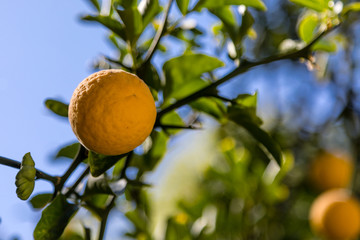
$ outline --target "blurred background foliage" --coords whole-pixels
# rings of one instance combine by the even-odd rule
[[[81,205],[90,210],[92,216],[100,219],[111,204],[128,219],[129,226],[117,226],[114,222],[108,230],[107,236],[114,236],[114,228],[119,239],[320,239],[310,229],[308,215],[311,204],[322,191],[332,187],[351,188],[356,196],[360,195],[359,164],[359,145],[360,141],[359,116],[359,55],[359,16],[360,5],[355,1],[259,0],[247,1],[175,0],[168,10],[168,1],[149,0],[118,0],[108,1],[88,0],[93,12],[83,17],[83,21],[100,25],[108,30],[108,40],[115,50],[95,60],[94,69],[122,68],[136,73],[150,86],[160,112],[156,127],[148,140],[133,153],[131,162],[120,161],[92,184],[89,178]],[[309,55],[250,67],[227,82],[176,110],[161,112],[179,101],[212,84],[235,68],[273,56],[301,50],[321,33],[330,31],[312,46]],[[90,239],[93,223],[89,221],[90,215],[79,213],[65,230],[62,239]],[[329,158],[337,159],[333,165],[327,160],[318,168],[326,172],[321,181],[333,181],[325,179],[341,178],[343,182],[321,188],[312,175],[316,158],[325,152]],[[58,160],[73,158],[79,146],[75,143],[59,150]],[[48,100],[47,106],[54,112],[64,117],[63,104]],[[154,41],[160,33],[162,38],[160,42]],[[126,182],[120,182],[124,177],[126,173]]]

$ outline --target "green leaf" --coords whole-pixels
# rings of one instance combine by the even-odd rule
[[[216,58],[212,57],[202,54],[190,54],[186,55],[183,55],[179,57],[173,58],[168,61],[164,64],[163,69],[166,79],[166,83],[164,91],[164,100],[171,97],[177,99],[181,98],[190,94],[204,87],[207,83],[201,79],[202,74],[209,72],[224,65],[222,61],[221,61]]]
[[[180,116],[179,115],[179,114],[174,111],[172,111],[168,113],[161,118],[161,124],[166,125],[174,125],[183,126],[184,122]],[[168,129],[167,128],[166,133],[173,134],[177,133],[178,132],[182,130],[176,129]]]
[[[167,147],[167,143],[169,139],[167,135],[162,131],[153,131],[150,136],[152,141],[152,145],[149,151],[145,154],[144,159],[144,164],[148,170],[152,170],[162,158],[165,154]]]
[[[238,42],[237,39],[239,35],[238,33],[239,27],[237,23],[236,17],[234,13],[230,7],[228,6],[212,9],[209,11],[220,19],[224,27],[225,32],[226,32],[234,43],[235,44]]]
[[[329,39],[321,39],[313,45],[311,49],[315,51],[315,50],[319,51],[332,52],[336,52],[337,48],[337,46],[335,42],[333,40]]]
[[[22,200],[27,200],[30,196],[34,189],[36,173],[35,164],[30,154],[31,153],[26,153],[23,158],[20,169],[16,176],[15,184],[17,188],[16,191],[17,196]]]
[[[33,235],[35,240],[41,240],[58,239],[62,234],[65,228],[69,222],[72,217],[77,211],[79,209],[77,205],[72,204],[68,203],[64,195],[58,195],[54,200],[42,213],[41,219],[36,226],[35,230]]]
[[[341,13],[342,16],[344,16],[353,11],[360,11],[360,2],[352,2],[354,3],[350,3],[346,5],[345,5]]]
[[[74,159],[76,155],[79,150],[80,146],[80,143],[76,142],[76,143],[71,144],[64,147],[59,150],[55,157],[56,158],[64,157],[72,159]]]
[[[161,81],[158,73],[155,67],[150,63],[148,64],[146,64],[143,68],[139,69],[139,71],[138,76],[145,81],[146,84],[157,91],[159,91],[161,88]]]
[[[128,154],[124,154],[115,156],[108,156],[100,154],[95,153],[91,151],[89,151],[88,159],[89,161],[91,175],[94,177],[98,177],[114,165],[121,159],[127,155]]]
[[[188,11],[188,7],[190,0],[176,0],[177,5],[179,9],[183,15],[186,15]]]
[[[82,20],[94,22],[97,22],[101,24],[116,34],[125,41],[127,39],[125,30],[123,25],[118,21],[109,16],[104,16],[98,15],[94,16],[89,15],[82,17]]]
[[[117,10],[117,11],[125,25],[125,30],[127,37],[127,38],[133,46],[135,45],[143,29],[142,17],[140,13],[137,8],[138,7],[134,7],[130,8],[127,8],[123,10]]]
[[[159,4],[158,0],[149,0],[151,1],[146,0],[142,0],[139,5],[138,9],[142,16],[143,29],[145,29],[146,26],[151,23],[156,16],[161,12],[161,8]]]
[[[60,116],[64,117],[68,117],[68,105],[59,101],[52,99],[47,99],[45,102],[46,107],[54,113]]]
[[[292,2],[301,6],[309,8],[319,12],[321,12],[327,9],[328,9],[328,0],[289,0]]]
[[[249,111],[241,107],[235,106],[231,106],[228,110],[228,118],[232,121],[241,126],[247,131],[260,143],[261,143],[277,162],[281,167],[281,150],[278,144],[272,139],[268,133],[261,129],[257,121],[254,121],[253,116],[249,115]]]
[[[310,13],[310,14],[305,15],[301,20],[299,24],[298,31],[299,36],[304,42],[308,43],[312,41],[316,34],[316,31],[320,23],[320,20],[318,15],[314,13]]]
[[[208,98],[202,97],[204,98],[196,99],[198,100],[192,102],[190,105],[193,109],[206,113],[218,120],[220,121],[224,118],[224,114],[226,111],[226,109],[222,101],[214,98]]]
[[[199,11],[203,8],[215,8],[222,7],[228,5],[243,5],[257,9],[262,11],[266,11],[267,9],[264,3],[260,0],[199,0],[195,7],[194,6],[194,10]]]
[[[44,194],[39,194],[33,197],[30,201],[30,203],[34,209],[40,209],[44,207],[51,201],[53,194],[51,193],[42,193]]]

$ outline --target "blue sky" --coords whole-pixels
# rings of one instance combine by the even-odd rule
[[[73,91],[79,82],[92,72],[91,62],[96,56],[110,51],[105,39],[105,32],[102,28],[80,22],[78,17],[92,10],[85,1],[64,1],[42,0],[36,1],[20,0],[18,1],[2,1],[0,20],[1,35],[0,40],[0,103],[2,115],[0,119],[0,155],[6,157],[18,160],[27,152],[31,152],[38,168],[52,174],[62,174],[66,168],[65,164],[54,163],[50,161],[51,155],[55,153],[59,146],[76,140],[66,120],[57,118],[46,109],[43,103],[46,98],[57,98],[69,103]],[[1,183],[0,200],[0,239],[4,240],[16,235],[24,239],[31,239],[31,235],[36,222],[40,215],[39,213],[34,213],[30,206],[16,197],[15,178],[17,170],[0,165],[0,179]],[[51,185],[43,181],[37,181],[35,192],[41,192],[52,189]]]

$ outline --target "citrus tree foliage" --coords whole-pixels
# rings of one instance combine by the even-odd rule
[[[67,225],[80,208],[86,209],[99,222],[98,239],[103,239],[109,213],[123,207],[123,214],[132,226],[131,230],[124,234],[130,239],[155,239],[154,225],[151,221],[151,206],[148,200],[148,189],[152,187],[146,182],[145,175],[153,171],[163,158],[169,142],[179,133],[185,131],[197,131],[203,118],[211,118],[218,123],[217,143],[219,154],[217,161],[206,170],[199,184],[199,190],[191,201],[180,199],[177,212],[168,217],[160,239],[309,239],[313,237],[307,219],[308,207],[316,192],[304,181],[307,161],[317,148],[319,140],[318,131],[294,133],[288,134],[281,125],[270,130],[263,127],[263,121],[257,114],[257,94],[250,93],[229,97],[220,88],[224,83],[240,81],[243,74],[260,66],[287,60],[314,70],[321,66],[317,61],[317,56],[329,56],[338,52],[349,53],[356,42],[350,37],[359,17],[360,3],[350,1],[308,0],[275,1],[280,7],[274,10],[272,1],[252,0],[170,0],[166,1],[154,0],[87,0],[93,11],[82,17],[83,22],[96,24],[107,30],[107,37],[115,52],[111,54],[107,53],[93,65],[95,69],[119,68],[136,74],[147,83],[156,101],[158,112],[154,129],[143,148],[118,156],[107,156],[88,151],[77,142],[60,149],[55,158],[69,158],[74,160],[63,176],[51,176],[35,168],[30,153],[26,154],[21,164],[9,159],[1,158],[2,163],[20,169],[16,177],[17,195],[25,201],[33,192],[35,179],[50,180],[55,189],[31,197],[30,202],[33,208],[42,210],[41,218],[37,224],[33,234],[34,239],[90,239],[95,237],[95,230],[84,227],[82,234],[66,231]],[[341,119],[341,129],[350,130],[347,136],[355,143],[359,143],[359,133],[351,130],[359,123],[354,104],[356,92],[349,88],[339,114],[322,126]],[[49,98],[44,104],[54,113],[64,118],[68,116],[68,104]],[[204,29],[188,19],[197,16],[215,20],[215,24]],[[65,183],[71,174],[79,165],[85,165],[85,170],[71,187]],[[335,78],[331,73],[336,67],[324,67],[324,77]],[[281,24],[274,25],[274,14],[285,21]],[[178,47],[175,56],[173,50],[169,42]],[[305,140],[299,135],[306,134]],[[117,231],[108,227],[107,231]]]

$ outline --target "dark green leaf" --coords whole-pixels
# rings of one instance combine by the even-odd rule
[[[16,191],[17,196],[22,200],[27,200],[30,196],[34,189],[36,173],[35,164],[30,154],[31,153],[26,153],[23,158],[20,169],[16,176],[15,184],[17,188]]]
[[[161,8],[159,4],[158,0],[142,0],[139,5],[139,12],[141,13],[142,17],[143,29],[150,23],[151,23],[156,16],[157,15],[161,12]]]
[[[289,0],[292,2],[301,6],[309,8],[319,12],[321,12],[327,9],[328,7],[328,0]]]
[[[157,91],[159,91],[161,87],[161,81],[158,73],[155,67],[150,63],[148,64],[146,64],[143,68],[139,70],[138,76],[145,81],[146,85],[147,84],[152,88]]]
[[[231,106],[228,110],[228,116],[230,120],[241,126],[246,130],[260,143],[261,143],[277,162],[281,167],[281,150],[278,144],[272,139],[268,133],[261,129],[256,121],[254,121],[253,116],[249,115],[249,111],[246,111],[246,109],[236,106]]]
[[[138,7],[131,7],[133,8],[129,8],[122,10],[117,10],[121,18],[125,25],[125,29],[127,37],[127,38],[133,46],[135,45],[138,38],[142,32],[143,28],[142,17],[140,13],[137,8]]]
[[[144,164],[148,170],[152,170],[165,154],[167,145],[168,137],[163,131],[153,131],[150,136],[152,141],[152,145],[149,151],[145,154],[144,159]]]
[[[222,7],[228,5],[244,5],[249,7],[253,7],[259,10],[265,11],[266,9],[266,7],[264,3],[260,0],[199,0],[199,1],[193,9],[198,11],[202,9],[203,8],[215,8]]]
[[[188,10],[188,7],[190,0],[176,0],[176,2],[178,6],[179,9],[183,15],[186,15]]]
[[[88,158],[90,167],[90,171],[92,176],[97,177],[104,173],[110,168],[117,162],[125,156],[128,154],[124,154],[115,156],[107,156],[95,153],[89,150],[89,154]]]
[[[86,21],[90,21],[97,22],[101,24],[116,34],[125,41],[126,41],[126,33],[123,25],[118,21],[114,19],[109,16],[103,16],[99,15],[95,16],[88,15],[81,18]]]
[[[76,142],[76,143],[71,144],[64,147],[59,150],[55,157],[56,158],[64,157],[72,159],[74,159],[79,150],[80,146],[80,143]]]
[[[200,89],[206,85],[206,82],[201,79],[202,74],[223,66],[223,62],[222,62],[216,58],[212,57],[202,54],[188,54],[190,55],[185,55],[171,59],[164,64],[163,68],[165,75],[166,79],[166,83],[164,91],[164,98],[166,99],[171,97],[178,99],[188,95]]]
[[[194,109],[208,114],[216,119],[220,121],[222,120],[226,111],[224,104],[220,100],[212,98],[207,98],[203,97],[191,103],[190,106]]]
[[[51,193],[45,193],[43,194],[39,194],[35,196],[30,200],[30,204],[31,204],[33,208],[38,209],[40,209],[44,207],[51,201],[53,194]]]
[[[46,107],[54,113],[60,116],[64,117],[68,117],[68,105],[59,101],[52,99],[47,99],[45,102]]]
[[[305,15],[301,20],[298,28],[298,32],[299,36],[303,41],[307,43],[311,42],[316,34],[316,31],[319,24],[319,17],[318,15],[314,13],[312,13]]]
[[[54,200],[43,212],[40,220],[36,226],[35,230],[33,235],[35,240],[41,240],[58,239],[62,234],[65,228],[69,222],[72,217],[77,211],[79,209],[77,205],[72,204],[68,203],[64,195],[58,195]]]

